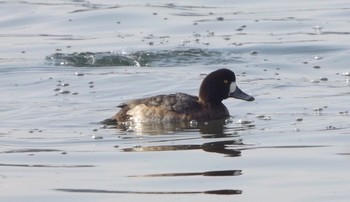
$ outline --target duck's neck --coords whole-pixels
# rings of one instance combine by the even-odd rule
[[[199,98],[199,103],[204,107],[210,109],[208,108],[213,108],[220,107],[224,104],[220,101],[212,102],[214,101],[210,102],[209,102],[201,98]]]

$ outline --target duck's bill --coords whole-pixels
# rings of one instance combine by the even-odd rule
[[[235,91],[229,94],[229,98],[230,97],[243,100],[248,101],[253,101],[255,100],[254,97],[251,96],[247,94],[237,87],[236,87]]]

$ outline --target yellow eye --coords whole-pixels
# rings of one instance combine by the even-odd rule
[[[224,80],[224,84],[228,84],[230,82],[228,80]]]

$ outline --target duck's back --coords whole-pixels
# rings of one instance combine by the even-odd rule
[[[198,96],[189,95],[184,93],[178,93],[174,94],[164,95],[159,95],[147,98],[134,100],[128,102],[120,105],[118,107],[122,108],[115,116],[114,118],[118,123],[130,121],[141,122],[153,122],[176,121],[187,121],[191,120],[196,117],[199,112],[201,111],[202,107],[198,101]]]

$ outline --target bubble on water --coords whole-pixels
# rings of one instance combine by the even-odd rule
[[[316,60],[320,60],[324,58],[321,56],[315,56],[314,59]]]
[[[332,126],[327,126],[326,129],[329,130],[333,130],[337,128],[333,126]]]
[[[61,89],[60,94],[70,94],[70,91],[68,90],[62,90]]]
[[[216,20],[219,21],[224,21],[224,17],[217,17]]]
[[[257,55],[258,53],[259,52],[254,50],[249,53],[252,55]]]
[[[65,87],[71,85],[68,83],[62,83],[58,85],[63,86]]]
[[[29,131],[29,133],[40,132],[41,132],[43,131],[37,128],[31,128]]]
[[[271,117],[266,115],[260,115],[255,118],[257,118],[263,120],[271,120]]]
[[[317,107],[312,110],[317,114],[320,114],[323,110],[323,108]]]
[[[84,73],[79,72],[75,72],[75,75],[78,76],[84,76]]]
[[[224,36],[223,39],[227,41],[231,39],[230,38],[229,36]]]
[[[319,25],[316,25],[311,28],[315,29],[323,29],[323,27]]]
[[[320,77],[320,80],[323,81],[328,81],[328,78],[324,77]]]
[[[300,122],[303,121],[303,118],[296,118],[296,121]]]
[[[315,69],[319,69],[322,68],[318,65],[314,65],[313,68]]]
[[[73,95],[78,95],[79,93],[78,92],[74,92],[74,93],[71,94]]]
[[[193,32],[192,36],[193,34],[193,37],[201,37],[201,34],[199,33]]]
[[[196,120],[191,120],[190,123],[190,127],[197,127],[198,125],[198,121]]]
[[[322,34],[322,31],[323,27],[319,25],[316,25],[312,27],[314,30],[316,34]]]
[[[350,72],[345,72],[341,74],[344,76],[350,76]]]
[[[215,36],[215,32],[213,31],[209,31],[208,29],[207,34],[208,32],[207,37],[210,37]]]
[[[240,124],[245,125],[252,123],[254,121],[245,120],[239,119],[236,123],[236,124]]]
[[[103,137],[98,135],[92,135],[92,137],[90,138],[95,139],[103,139]]]
[[[319,80],[312,80],[314,79],[310,80],[310,83],[319,83]]]
[[[60,88],[54,88],[53,91],[60,91]]]
[[[265,120],[271,120],[271,117],[270,116],[266,116],[262,119]]]
[[[233,123],[233,120],[231,118],[227,118],[226,120],[225,118],[225,124],[229,124]]]
[[[240,26],[240,27],[235,30],[237,31],[243,31],[244,28],[246,28],[246,25],[244,25]]]

